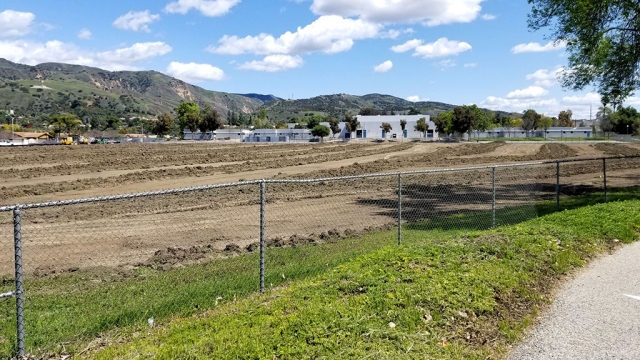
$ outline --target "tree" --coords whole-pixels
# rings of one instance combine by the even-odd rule
[[[566,44],[569,55],[567,68],[572,69],[562,74],[562,83],[565,88],[580,90],[590,85],[595,85],[605,105],[612,104],[617,107],[638,88],[640,77],[640,51],[640,23],[638,19],[640,8],[637,1],[625,0],[527,0],[533,6],[528,21],[529,29],[536,30],[548,28],[552,31],[549,38],[557,44]]]
[[[392,131],[392,127],[390,123],[386,122],[383,122],[380,127],[386,133],[388,133]]]
[[[348,114],[345,114],[345,126],[348,132],[350,133],[354,133],[360,126],[360,124],[357,118],[350,113],[346,113]]]
[[[200,108],[195,102],[189,101],[180,103],[176,111],[181,133],[183,133],[185,128],[187,128],[194,133],[198,128],[200,121]]]
[[[447,111],[449,112],[444,112],[437,115],[433,120],[436,126],[436,130],[438,133],[445,134],[449,135],[453,133],[452,127],[453,111]]]
[[[538,126],[540,126],[538,127],[544,129],[544,136],[546,139],[546,134],[548,129],[552,126],[553,126],[553,119],[549,117],[543,116],[540,118]]]
[[[452,126],[452,131],[461,135],[470,132],[473,127],[475,120],[475,113],[469,107],[465,106],[459,106],[453,109]]]
[[[281,120],[277,122],[276,123],[275,125],[276,129],[288,129],[288,124]]]
[[[340,133],[341,130],[339,125],[339,121],[337,118],[333,117],[330,120],[329,118],[329,123],[330,129],[334,137],[335,137],[336,134]]]
[[[174,123],[174,119],[168,114],[164,113],[165,114],[158,115],[157,120],[154,124],[152,129],[152,133],[156,135],[161,136],[169,135],[172,131]]]
[[[320,137],[321,139],[325,137],[330,135],[331,131],[329,127],[322,125],[317,125],[311,130],[311,134],[315,137]]]
[[[522,119],[522,129],[528,132],[532,130],[534,130],[538,128],[538,124],[541,117],[542,116],[535,111],[536,110],[529,109],[524,112]]]
[[[406,128],[407,122],[405,119],[401,119],[400,121],[400,125],[403,132],[403,134]]]
[[[429,128],[428,122],[427,124],[426,119],[427,118],[423,117],[418,120],[414,128],[414,130],[420,132],[422,137],[428,130]]]
[[[75,116],[77,115],[66,113],[52,115],[48,124],[53,127],[53,132],[54,136],[58,135],[63,132],[70,136],[74,133],[78,131],[82,121]]]
[[[598,110],[599,110],[596,115],[596,118],[599,122],[600,129],[603,131],[603,135],[605,135],[613,130],[612,118],[613,114],[613,110],[609,107],[605,106],[601,106]]]
[[[319,125],[322,120],[323,120],[322,116],[316,115],[314,115],[308,119],[307,124],[307,129],[312,129]]]
[[[215,131],[223,126],[223,122],[217,110],[212,108],[211,106],[207,104],[200,114],[201,120],[198,127],[201,132],[204,133],[208,131]]]
[[[621,107],[614,115],[612,119],[612,123],[613,129],[616,133],[621,134],[633,134],[637,133],[640,128],[640,114],[635,108],[628,106],[630,107]]]
[[[567,110],[565,111],[561,111],[558,116],[557,125],[557,126],[564,127],[573,127],[574,125],[573,121],[571,119],[572,115],[572,111],[571,110]]]
[[[408,115],[420,115],[420,112],[416,109],[413,107],[411,107],[408,112]]]
[[[106,129],[110,129],[117,130],[123,125],[122,121],[118,117],[111,115],[107,117],[106,122]]]
[[[360,110],[359,115],[367,116],[384,115],[384,112],[376,109],[368,108],[364,108]]]

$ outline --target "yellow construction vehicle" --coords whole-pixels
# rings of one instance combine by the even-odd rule
[[[75,135],[71,137],[76,144],[87,145],[89,144],[89,142],[88,138],[85,137],[80,135]]]
[[[72,137],[63,137],[65,138],[61,138],[59,143],[63,145],[74,145],[76,144],[73,139]]]

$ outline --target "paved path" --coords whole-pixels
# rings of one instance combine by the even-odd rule
[[[640,359],[640,242],[622,247],[614,254],[596,260],[560,291],[550,310],[521,346],[515,349],[509,360],[532,359]]]

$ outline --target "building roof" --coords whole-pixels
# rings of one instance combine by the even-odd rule
[[[14,133],[16,137],[25,138],[30,139],[28,138],[34,139],[38,139],[43,138],[47,139],[50,138],[49,134],[45,133],[25,132],[16,132]]]

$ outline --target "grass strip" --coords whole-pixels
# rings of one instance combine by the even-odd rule
[[[101,334],[115,330],[122,333],[133,332],[146,326],[148,318],[153,317],[159,325],[175,317],[187,317],[215,307],[217,303],[235,299],[243,299],[258,291],[259,258],[256,253],[165,271],[142,267],[134,271],[115,271],[111,269],[96,269],[42,278],[29,278],[26,283],[27,294],[26,311],[27,352],[35,355],[66,353],[74,353],[85,348],[87,343]],[[267,272],[266,283],[268,288],[322,274],[354,258],[396,243],[396,230],[373,233],[363,237],[343,239],[312,246],[301,246],[293,248],[268,248],[267,253]],[[451,238],[463,233],[491,228],[493,221],[491,211],[465,211],[452,216],[405,224],[403,244],[421,243],[424,239]],[[499,208],[496,212],[496,225],[516,224],[555,211],[555,201],[545,201],[540,203],[515,207]],[[15,353],[15,302],[5,298],[0,304],[0,326],[0,358],[8,357]],[[561,199],[562,208],[575,208],[602,202],[603,194],[595,194]],[[610,189],[608,196],[613,201],[640,198],[640,188]],[[11,277],[0,279],[0,291],[10,291],[13,284]]]
[[[393,359],[398,358],[479,359],[504,357],[509,347],[530,323],[538,307],[549,302],[548,296],[553,286],[562,275],[612,246],[615,240],[627,243],[637,238],[640,221],[640,201],[635,200],[591,206],[556,213],[515,225],[453,237],[434,237],[431,232],[422,230],[405,230],[406,246],[388,246],[358,257],[321,275],[275,289],[267,294],[235,302],[230,301],[198,317],[179,319],[159,328],[134,334],[121,343],[90,355],[99,359],[122,358],[188,359],[329,358],[336,359],[359,358]]]

